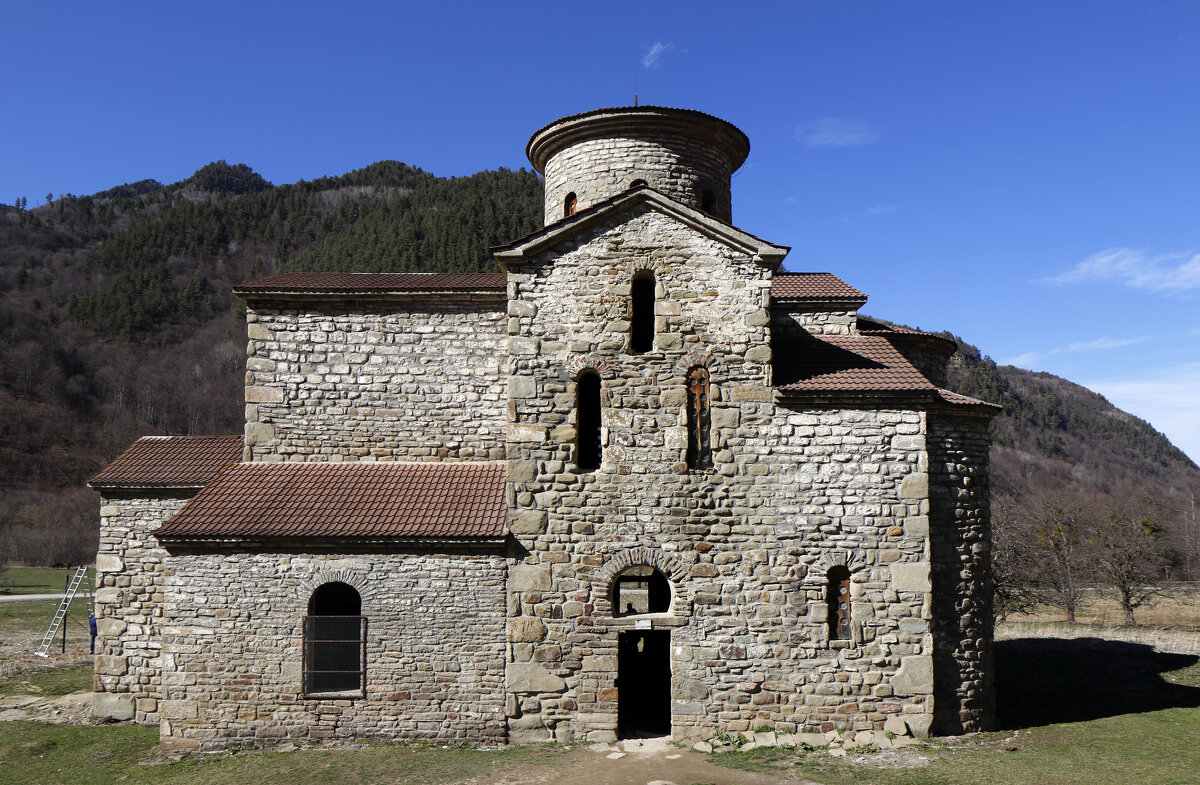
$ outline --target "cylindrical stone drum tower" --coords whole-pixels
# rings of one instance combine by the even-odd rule
[[[601,109],[562,118],[534,132],[525,150],[535,169],[545,177],[545,221],[546,226],[642,183],[724,222],[732,222],[730,181],[732,173],[740,167],[750,151],[747,135],[728,122],[699,111],[645,106]]]

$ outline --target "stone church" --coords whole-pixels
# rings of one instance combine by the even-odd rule
[[[917,736],[988,728],[994,716],[988,479],[989,423],[998,407],[944,390],[951,341],[860,317],[867,295],[831,274],[780,272],[787,250],[733,225],[731,177],[750,153],[748,138],[730,123],[698,111],[627,106],[564,117],[533,133],[526,154],[545,179],[545,227],[493,250],[499,275],[283,273],[236,287],[247,308],[245,429],[239,436],[140,438],[90,482],[102,494],[95,702],[97,715],[158,724],[165,746],[206,750],[290,740],[419,738],[481,742],[602,741],[653,733],[685,740],[770,727],[780,732],[877,729],[897,717]]]

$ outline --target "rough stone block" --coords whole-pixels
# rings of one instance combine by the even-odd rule
[[[94,693],[93,698],[93,714],[98,718],[122,721],[132,720],[135,714],[135,698],[130,694]]]
[[[563,679],[551,673],[544,667],[537,663],[508,663],[506,670],[506,685],[509,692],[520,693],[560,692],[566,689],[566,684]]]
[[[897,736],[906,736],[909,732],[908,727],[904,720],[898,715],[892,715],[885,721],[884,728],[884,732],[889,732]]]
[[[891,563],[892,588],[898,591],[926,592],[930,591],[930,566],[928,562]]]
[[[517,565],[510,568],[508,584],[510,590],[518,592],[529,591],[545,591],[551,588],[551,577],[549,569],[530,565]]]
[[[124,621],[114,618],[105,617],[97,620],[97,632],[99,637],[106,638],[114,638],[118,637],[125,632],[127,625]]]
[[[282,403],[284,399],[284,394],[282,389],[277,387],[247,386],[245,389],[245,399],[247,403]]]
[[[932,658],[928,655],[912,655],[903,658],[899,669],[889,682],[895,693],[902,695],[916,695],[931,694],[933,690],[933,679]]]
[[[96,571],[105,573],[114,572],[121,572],[124,568],[124,562],[119,556],[112,554],[98,554],[96,560]]]
[[[545,441],[546,433],[546,429],[542,427],[533,426],[522,424],[509,424],[507,428],[507,437],[509,441],[525,443],[539,443]]]
[[[198,706],[195,701],[185,700],[165,700],[160,703],[161,714],[164,719],[169,720],[192,719],[198,718],[199,714]]]
[[[899,497],[902,499],[924,499],[929,497],[929,478],[927,474],[923,473],[915,473],[906,475],[899,488]]]
[[[911,715],[905,715],[905,721],[910,731],[913,738],[928,738],[933,719],[932,714],[913,714]]]
[[[247,422],[244,431],[244,442],[247,447],[258,446],[270,446],[280,443],[276,436],[274,426],[268,423],[256,422]]]
[[[513,534],[519,536],[537,535],[546,532],[548,513],[544,510],[529,509],[531,510],[519,510],[513,513],[510,520],[510,529]]]
[[[542,620],[535,617],[519,617],[508,620],[509,640],[516,642],[537,642],[543,640],[546,636],[546,627]]]
[[[127,672],[128,668],[128,661],[124,656],[114,655],[98,655],[96,658],[96,673],[104,675],[121,676]]]

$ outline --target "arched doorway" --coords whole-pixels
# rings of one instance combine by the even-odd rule
[[[656,568],[645,564],[628,567],[615,577],[611,591],[615,618],[633,618],[635,628],[619,630],[618,635],[618,733],[621,738],[632,738],[667,735],[671,733],[671,698],[670,631],[650,629],[649,619],[643,624],[637,617],[665,613],[670,610],[672,593],[669,580]]]

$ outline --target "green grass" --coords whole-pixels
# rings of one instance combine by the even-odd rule
[[[84,691],[91,691],[93,682],[93,668],[90,664],[62,668],[41,672],[27,673],[0,681],[0,694],[30,693],[50,697],[61,696]]]
[[[68,580],[73,573],[75,569],[68,569],[37,567],[8,567],[3,571],[3,576],[10,584],[11,594],[33,594],[62,593]],[[89,570],[88,576],[94,587],[94,571]]]
[[[175,762],[156,761],[157,729],[134,726],[77,726],[16,722],[6,724],[0,738],[0,784],[54,783],[58,785],[92,785],[120,780],[126,783],[155,783],[159,785],[240,785],[249,781],[259,785],[279,785],[295,783],[371,785],[375,783],[419,784],[453,783],[465,779],[496,775],[526,766],[536,766],[541,773],[568,760],[565,751],[557,746],[521,747],[498,751],[484,751],[463,747],[416,744],[378,744],[347,751],[302,750],[291,752],[256,751],[210,755],[191,755]]]

